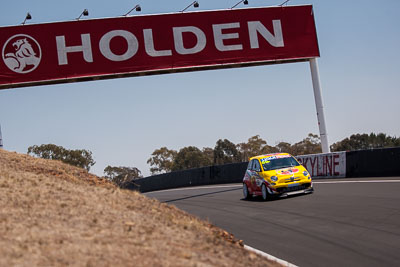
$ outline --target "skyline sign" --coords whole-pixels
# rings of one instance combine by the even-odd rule
[[[177,72],[258,65],[305,61],[319,56],[319,51],[312,6],[296,6],[207,11],[97,19],[4,27],[0,27],[0,89],[47,84],[104,79]]]

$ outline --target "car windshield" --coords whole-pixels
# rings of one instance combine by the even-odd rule
[[[294,158],[289,156],[290,157],[278,158],[266,158],[262,160],[262,165],[264,169],[264,171],[286,168],[291,167],[298,166],[300,165]]]

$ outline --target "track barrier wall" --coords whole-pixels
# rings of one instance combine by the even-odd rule
[[[210,185],[214,184],[235,183],[242,182],[243,176],[247,167],[248,162],[244,162],[240,163],[235,163],[222,165],[212,166],[173,172],[138,179],[133,181],[134,183],[127,186],[126,188],[138,190],[141,192],[145,192],[175,188],[190,186]]]
[[[336,152],[323,154],[305,155],[295,157],[307,168],[314,179],[325,178],[379,177],[392,176],[400,176],[400,146],[393,148],[388,148],[364,150],[345,152]],[[135,180],[125,188],[143,192],[147,192],[181,187],[207,185],[230,183],[241,183],[246,170],[248,162],[212,166],[167,173],[143,178]]]
[[[379,177],[400,176],[400,147],[391,148],[377,149],[354,151],[346,152],[346,160],[347,164],[346,169],[346,177]]]
[[[297,160],[306,168],[313,178],[341,178],[346,177],[346,152],[334,152],[332,153],[319,154],[296,156]]]

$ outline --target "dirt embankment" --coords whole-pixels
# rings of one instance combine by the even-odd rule
[[[0,266],[58,266],[62,265],[81,266],[246,266],[279,266],[257,255],[246,251],[234,237],[222,230],[196,218],[170,205],[164,204],[135,192],[119,189],[108,182],[77,168],[59,162],[34,158],[0,149]]]

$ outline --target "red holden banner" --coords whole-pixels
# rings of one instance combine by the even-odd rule
[[[334,153],[318,154],[308,155],[296,156],[297,160],[306,168],[313,178],[325,178],[342,177],[346,177],[346,152],[332,152]]]
[[[295,61],[302,61],[319,56],[319,52],[312,7],[312,5],[301,6],[256,8],[137,16],[86,20],[6,27],[0,27],[0,48],[2,52],[0,63],[0,89],[16,87],[96,79],[100,79],[193,70],[256,65]]]

